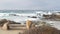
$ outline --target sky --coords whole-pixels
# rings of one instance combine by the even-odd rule
[[[12,9],[13,10],[17,9],[22,10],[60,10],[60,0],[0,0],[0,10],[7,9],[7,10],[11,10]]]

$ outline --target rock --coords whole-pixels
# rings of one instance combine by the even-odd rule
[[[1,19],[0,21],[0,25],[1,27],[8,21],[5,19]]]
[[[8,28],[8,23],[9,22],[5,23],[2,27],[3,30],[8,30],[9,26]]]

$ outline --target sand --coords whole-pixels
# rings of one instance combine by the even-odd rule
[[[20,33],[18,32],[23,33],[24,30],[2,30],[0,26],[0,34],[17,34]]]
[[[20,30],[1,30],[0,28],[0,34],[18,34],[20,31],[22,33],[24,31]]]

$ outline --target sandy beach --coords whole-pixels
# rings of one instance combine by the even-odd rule
[[[23,33],[24,30],[2,30],[0,27],[0,34],[17,34],[20,33],[18,32]]]
[[[16,24],[12,24],[11,23],[10,28],[9,30],[3,30],[1,26],[0,29],[0,34],[17,34],[20,33],[18,32],[23,33],[24,29],[25,31],[26,29],[25,25],[24,28],[22,25]],[[21,28],[21,26],[22,26],[22,27]]]

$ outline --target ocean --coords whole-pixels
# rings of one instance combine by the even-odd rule
[[[37,12],[41,12],[44,13],[42,12],[48,13],[48,11],[36,10],[0,10],[0,16],[4,16],[2,17],[7,16],[9,15],[7,14],[13,14],[11,15],[15,14],[23,16],[33,16],[34,15],[35,16]]]
[[[60,12],[60,11],[48,10],[0,10],[0,13],[21,13],[19,14],[24,13],[30,13],[41,12]]]
[[[41,12],[42,14],[45,13],[51,12],[52,13],[56,12],[60,12],[60,11],[53,11],[41,10],[0,10],[0,19],[5,19],[17,22],[22,22],[28,20],[36,21],[40,19],[36,18],[31,18],[27,16],[32,16],[30,17],[34,16],[38,16],[36,14],[37,12]]]
[[[0,19],[6,19],[11,21],[15,21],[15,22],[23,24],[28,20],[34,21],[37,22],[41,20],[38,18],[31,18],[27,16],[37,16],[36,13],[38,12],[42,12],[42,15],[44,13],[48,13],[48,12],[52,13],[56,12],[60,12],[60,11],[46,11],[34,10],[0,10]],[[60,21],[54,21],[45,20],[43,21],[46,21],[48,24],[48,21],[49,21],[50,24],[54,26],[51,27],[55,27],[59,29],[60,31],[60,26],[59,28],[60,24],[59,22],[60,22]],[[54,24],[51,24],[52,23]]]
[[[0,13],[21,13],[19,14],[26,13],[35,13],[37,11],[29,10],[0,10]]]
[[[22,23],[26,21],[26,20],[37,21],[37,18],[30,18],[27,16],[36,16],[36,11],[32,10],[0,10],[0,19],[5,19],[17,22],[21,22],[19,23],[23,22]]]

